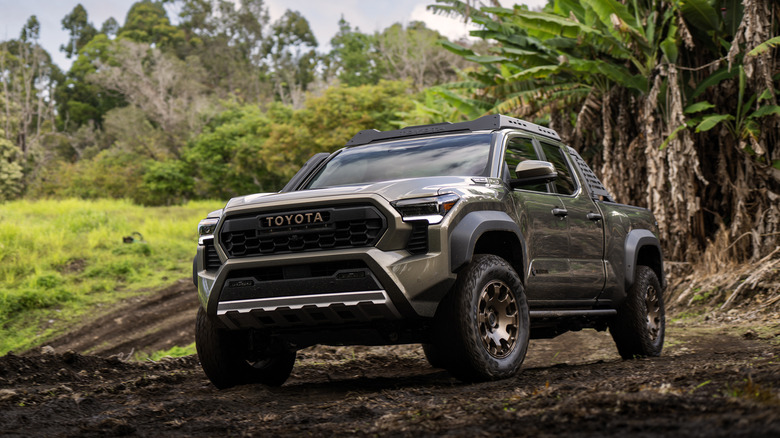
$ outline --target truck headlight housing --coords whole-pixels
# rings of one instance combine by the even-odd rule
[[[204,239],[212,239],[216,228],[220,218],[208,218],[200,221],[198,225],[198,232],[199,244],[203,244]]]
[[[452,193],[438,196],[421,198],[406,199],[393,202],[392,204],[401,215],[404,221],[410,221],[427,220],[429,224],[437,224],[441,222],[446,214],[452,209],[459,200],[459,197]]]

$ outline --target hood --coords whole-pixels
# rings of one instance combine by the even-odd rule
[[[390,202],[401,199],[434,196],[439,194],[441,190],[464,186],[475,185],[471,177],[425,177],[380,182],[364,185],[344,186],[320,189],[314,189],[281,193],[263,193],[234,198],[228,202],[227,208],[231,208],[270,203],[291,202],[321,198],[347,196],[378,195]]]

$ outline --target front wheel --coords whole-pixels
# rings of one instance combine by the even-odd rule
[[[636,272],[636,280],[629,290],[626,298],[618,310],[618,314],[609,324],[610,331],[619,353],[623,359],[629,359],[637,357],[653,357],[660,356],[663,345],[665,333],[665,312],[662,291],[659,281],[654,271],[646,266],[638,266]]]
[[[514,269],[503,259],[494,255],[475,255],[473,259],[459,274],[454,288],[442,303],[437,330],[437,350],[445,355],[443,363],[446,369],[456,377],[464,381],[479,381],[503,379],[514,375],[518,372],[527,351],[530,330],[529,311],[522,283]]]
[[[278,351],[272,354],[267,354],[259,359],[248,359],[249,344],[246,332],[228,330],[218,327],[206,313],[203,308],[199,307],[196,319],[196,348],[201,365],[208,378],[217,388],[222,389],[244,384],[255,383],[260,383],[271,386],[280,386],[285,382],[291,373],[297,353],[285,350]]]

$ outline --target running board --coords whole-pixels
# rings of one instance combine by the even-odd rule
[[[617,315],[617,310],[613,309],[587,309],[583,310],[532,310],[528,312],[531,319],[546,318],[574,317],[579,316],[592,317],[613,316]]]

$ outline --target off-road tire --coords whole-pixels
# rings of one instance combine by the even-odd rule
[[[466,382],[471,382],[504,379],[514,376],[519,370],[527,351],[530,329],[529,312],[522,282],[512,266],[503,259],[494,255],[475,255],[470,263],[460,272],[453,288],[440,305],[435,328],[436,350],[441,353],[444,367],[457,378]]]
[[[609,324],[610,331],[619,353],[623,359],[629,359],[641,357],[655,357],[660,355],[662,350],[665,332],[665,314],[662,290],[656,274],[651,268],[639,265],[636,271],[635,282],[629,290],[626,299],[621,305],[616,316]]]
[[[245,358],[248,344],[245,332],[227,330],[220,327],[207,315],[203,308],[199,307],[196,319],[196,348],[201,365],[209,380],[219,389],[229,388],[238,385],[253,383],[260,383],[271,386],[280,386],[286,381],[290,374],[295,361],[296,352],[281,351],[265,359],[252,362]]]

